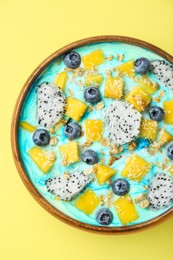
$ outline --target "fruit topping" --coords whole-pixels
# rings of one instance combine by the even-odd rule
[[[81,157],[82,155],[82,160],[89,165],[92,165],[97,163],[98,161],[98,156],[96,152],[90,149],[86,150],[82,153]]]
[[[149,108],[149,115],[151,119],[159,122],[162,120],[163,120],[164,116],[164,111],[161,107],[155,106],[153,106]]]
[[[67,67],[73,69],[75,69],[79,67],[81,63],[81,57],[78,53],[74,51],[72,51],[68,52],[67,54],[65,54],[64,58],[64,62]]]
[[[129,192],[130,188],[129,182],[126,180],[122,178],[120,178],[116,179],[115,181],[113,181],[112,185],[112,189],[115,194],[119,196],[123,196]]]
[[[135,72],[141,74],[145,74],[149,71],[151,67],[151,63],[150,62],[147,58],[141,57],[142,58],[138,58],[135,62],[134,64],[135,66]]]
[[[103,225],[107,225],[111,224],[111,223],[113,219],[113,213],[107,208],[101,208],[97,211],[96,215],[96,219],[99,224]]]
[[[50,139],[50,135],[48,131],[44,129],[37,129],[34,133],[32,137],[34,143],[38,146],[45,146],[49,144]]]
[[[64,133],[67,138],[71,140],[75,139],[80,137],[81,133],[81,127],[78,123],[74,122],[69,122],[71,123],[66,124],[64,129]]]
[[[98,87],[91,86],[91,87],[86,88],[84,92],[84,97],[86,102],[88,102],[92,104],[96,103],[101,100],[101,94],[98,88]]]

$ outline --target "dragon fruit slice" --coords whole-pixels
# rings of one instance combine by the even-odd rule
[[[170,205],[173,200],[173,180],[172,176],[170,176],[164,173],[157,173],[156,175],[151,181],[149,185],[148,196],[148,198],[150,202],[150,207],[153,209],[161,209],[166,207]]]
[[[50,192],[53,194],[58,196],[61,200],[70,201],[81,191],[82,191],[87,184],[91,181],[90,177],[87,176],[82,173],[75,172],[71,174],[70,174],[67,176],[64,174],[61,175],[53,178],[51,178],[46,181],[46,185],[48,192]]]
[[[128,103],[123,101],[114,101],[108,108],[106,111],[106,121],[108,126],[109,136],[110,142],[119,145],[123,144],[128,143],[138,136],[140,130],[141,114],[136,110],[132,108],[131,104]]]
[[[173,65],[170,64],[164,60],[155,60],[151,62],[152,67],[152,71],[157,77],[161,82],[163,84],[170,89],[172,89],[173,91]]]
[[[37,93],[37,108],[38,124],[41,126],[46,127],[48,128],[53,126],[58,122],[59,122],[65,112],[65,108],[66,102],[64,95],[62,91],[59,87],[52,85],[47,82],[44,82],[38,86]]]

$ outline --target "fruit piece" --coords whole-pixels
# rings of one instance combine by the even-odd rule
[[[98,164],[96,168],[96,170],[95,174],[97,178],[99,184],[102,185],[109,179],[116,174],[117,171],[116,170],[111,168],[107,166],[102,164]]]
[[[117,67],[116,68],[116,69],[120,74],[125,75],[130,77],[134,77],[135,76],[134,61],[132,60],[129,61],[122,64]]]
[[[171,144],[167,149],[167,155],[169,159],[173,160],[173,144]]]
[[[151,63],[150,62],[147,58],[141,57],[142,58],[138,58],[135,62],[134,64],[135,66],[135,72],[141,74],[145,74],[149,71],[151,67]]]
[[[21,121],[19,124],[19,126],[25,130],[26,130],[30,132],[34,132],[37,128],[34,126],[25,121]]]
[[[52,85],[47,82],[44,82],[38,86],[37,93],[37,110],[38,124],[44,127],[50,128],[60,121],[65,111],[65,107],[66,101],[64,95],[62,91],[59,87]]]
[[[75,139],[80,137],[81,133],[81,127],[78,123],[74,122],[69,122],[71,123],[66,124],[64,130],[64,132],[65,136],[71,140]]]
[[[128,161],[121,173],[121,176],[128,178],[132,180],[140,182],[145,175],[147,174],[151,167],[151,165],[146,161],[142,158],[137,155],[133,155]]]
[[[100,200],[95,193],[91,189],[87,189],[82,195],[78,197],[74,204],[74,206],[85,213],[89,215],[94,211],[100,202]]]
[[[114,203],[115,208],[117,212],[119,218],[122,224],[125,225],[129,224],[129,223],[134,221],[138,219],[139,216],[134,204],[130,196],[129,195],[125,195],[125,196],[118,198]]]
[[[173,124],[173,100],[171,100],[163,102],[164,116],[164,122],[167,124]]]
[[[41,170],[43,173],[47,173],[52,167],[56,159],[54,156],[54,158],[49,156],[50,155],[46,153],[38,147],[32,147],[28,152],[30,156],[37,165]]]
[[[96,74],[94,75],[87,75],[85,78],[85,82],[86,86],[95,85],[99,86],[102,82],[103,80],[103,78],[101,74]]]
[[[156,121],[147,119],[145,118],[143,118],[141,122],[140,131],[140,137],[145,138],[151,140],[155,140],[157,135],[158,129],[158,123]]]
[[[82,153],[82,160],[86,163],[90,165],[92,165],[98,162],[98,156],[96,152],[90,149],[86,150]]]
[[[164,115],[164,111],[161,107],[155,106],[153,106],[149,108],[149,115],[151,119],[159,122],[162,120],[163,120]]]
[[[119,196],[123,196],[129,192],[130,188],[129,182],[127,180],[120,178],[116,179],[112,184],[112,189],[115,194]]]
[[[79,121],[81,119],[85,112],[87,108],[87,105],[81,101],[77,99],[72,97],[68,97],[67,100],[66,110],[65,115],[75,120],[75,121]]]
[[[64,57],[64,61],[65,65],[69,68],[75,69],[79,67],[81,63],[81,57],[78,53],[74,51],[69,51],[71,52],[66,53]]]
[[[152,72],[155,74],[162,84],[164,84],[167,88],[172,89],[173,89],[173,65],[169,63],[164,60],[155,60],[151,62],[152,66]]]
[[[173,165],[169,168],[168,172],[169,170],[169,174],[170,172],[173,176]]]
[[[147,107],[151,100],[150,97],[146,91],[144,91],[142,87],[138,86],[134,87],[127,95],[126,98],[125,98],[127,102],[131,103],[134,107],[136,109],[140,112],[144,111],[146,107]]]
[[[85,101],[90,103],[93,104],[101,100],[101,94],[98,88],[99,87],[95,87],[93,86],[91,87],[87,87],[89,88],[85,89],[84,94]]]
[[[102,120],[88,119],[86,120],[85,121],[85,125],[86,135],[86,139],[90,141],[99,141],[102,137],[103,132],[104,124]]]
[[[167,132],[165,128],[162,128],[159,132],[158,136],[158,140],[157,141],[162,148],[164,146],[171,141],[173,141],[173,137],[168,131]]]
[[[59,197],[61,200],[70,201],[79,194],[79,192],[83,190],[87,184],[91,181],[89,177],[84,175],[83,173],[74,172],[70,174],[63,174],[59,176],[52,178],[48,179],[46,182],[46,187],[48,191],[49,192]]]
[[[82,61],[85,69],[90,70],[91,70],[96,66],[101,64],[105,62],[105,60],[103,52],[101,49],[97,49],[99,50],[96,50],[82,57]]]
[[[118,78],[111,77],[109,76],[106,80],[104,91],[104,95],[106,98],[119,99],[122,97],[123,93],[124,86],[124,82],[120,77]]]
[[[113,219],[113,215],[111,211],[107,208],[102,208],[98,210],[96,214],[96,219],[99,224],[104,225],[110,225]]]
[[[59,73],[55,81],[55,85],[57,86],[62,90],[64,90],[66,84],[67,76],[67,72],[65,71],[63,71]]]
[[[145,91],[146,91],[151,95],[155,93],[159,88],[159,86],[156,82],[152,82],[147,76],[140,76],[135,78],[135,82],[136,82],[143,87]]]
[[[141,118],[141,114],[139,112],[132,108],[132,107],[129,103],[122,101],[114,101],[107,109],[105,114],[107,125],[108,123],[109,138],[111,143],[116,144],[123,144],[127,143],[131,141],[137,136],[138,136],[139,132]]]
[[[148,198],[150,202],[150,208],[159,210],[160,209],[164,208],[170,205],[173,199],[173,181],[172,177],[164,173],[157,173],[154,178],[150,181],[148,192]]]
[[[45,146],[49,144],[50,139],[50,135],[48,131],[44,129],[37,129],[34,133],[32,138],[34,143],[38,146]]]
[[[62,158],[62,165],[65,166],[76,162],[80,160],[79,159],[78,144],[76,141],[72,141],[68,143],[60,146],[58,148],[61,154]]]

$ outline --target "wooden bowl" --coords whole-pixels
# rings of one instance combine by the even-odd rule
[[[39,65],[32,73],[25,83],[20,93],[15,106],[13,115],[12,119],[11,132],[11,141],[12,151],[15,163],[20,176],[23,182],[28,190],[37,202],[46,210],[54,216],[60,220],[70,225],[86,231],[96,232],[102,234],[122,234],[141,230],[141,229],[153,226],[160,223],[169,217],[173,214],[173,207],[157,217],[148,221],[139,224],[120,227],[108,227],[94,226],[84,223],[78,221],[74,219],[69,217],[58,210],[46,201],[36,189],[29,179],[27,175],[23,166],[21,158],[19,152],[17,134],[19,117],[22,105],[25,98],[32,84],[41,72],[55,59],[68,51],[79,47],[85,45],[93,43],[102,42],[112,42],[110,41],[127,43],[145,48],[156,53],[173,64],[173,57],[161,49],[151,44],[144,41],[133,38],[121,36],[97,36],[94,37],[83,39],[67,45],[52,54]]]

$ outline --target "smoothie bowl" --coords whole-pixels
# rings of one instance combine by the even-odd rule
[[[33,196],[46,210],[59,219],[73,226],[87,230],[103,233],[120,233],[138,230],[158,223],[172,214],[173,210],[173,71],[173,57],[160,49],[148,43],[132,38],[116,36],[101,36],[86,39],[70,44],[59,50],[43,61],[31,75],[25,84],[18,98],[14,112],[12,123],[12,148],[16,166],[25,185]]]

